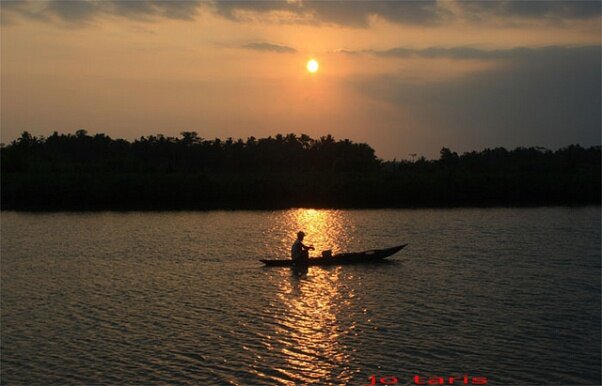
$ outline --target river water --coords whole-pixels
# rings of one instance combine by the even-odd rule
[[[600,384],[601,268],[601,207],[573,208],[409,210],[296,210],[255,212],[69,213],[31,214],[8,212],[1,213],[1,384],[160,384],[221,385],[368,384],[372,374],[386,383],[411,384],[414,377],[451,376],[486,377],[488,384]],[[410,243],[405,249],[390,258],[391,264],[311,268],[304,275],[286,268],[263,268],[258,258],[287,258],[297,230],[304,230],[316,250],[353,251]]]

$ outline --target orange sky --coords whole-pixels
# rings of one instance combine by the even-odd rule
[[[434,157],[443,145],[458,151],[478,150],[487,147],[544,146],[553,148],[575,143],[590,145],[600,144],[600,2],[526,2],[520,7],[508,2],[468,3],[448,2],[422,3],[311,2],[175,3],[152,2],[2,2],[1,56],[1,141],[10,142],[25,129],[39,136],[55,132],[72,132],[79,128],[130,139],[151,134],[175,135],[184,130],[194,130],[204,138],[262,136],[293,132],[319,136],[328,134],[371,144],[381,158],[408,158],[409,152]],[[320,62],[320,71],[309,75],[304,64],[313,56]]]

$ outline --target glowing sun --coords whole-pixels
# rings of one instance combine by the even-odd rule
[[[307,70],[311,73],[313,73],[317,72],[319,68],[319,63],[314,59],[312,59],[308,61],[306,66]]]

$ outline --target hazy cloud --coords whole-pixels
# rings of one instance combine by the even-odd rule
[[[580,143],[584,145],[599,145],[601,140],[600,126],[601,122],[601,46],[596,46],[582,47],[551,47],[527,50],[525,55],[520,55],[521,50],[509,50],[501,55],[510,59],[505,65],[451,80],[417,83],[408,81],[401,75],[390,74],[372,77],[355,82],[355,88],[404,110],[424,126],[436,132],[442,143],[472,148],[489,144],[520,145],[541,145],[551,147],[563,146],[569,143]]]
[[[481,59],[485,60],[508,59],[517,59],[526,58],[530,56],[540,55],[557,51],[565,51],[567,47],[551,46],[540,48],[518,47],[506,49],[487,50],[470,47],[430,47],[422,49],[417,49],[405,47],[396,47],[385,50],[350,50],[340,49],[333,52],[349,55],[368,54],[382,57],[399,58],[419,57],[426,58],[468,59]],[[589,49],[592,47],[572,47],[576,50],[583,49]]]
[[[2,1],[3,21],[10,22],[17,16],[49,21],[58,20],[69,23],[84,24],[102,15],[112,15],[136,19],[149,20],[160,17],[189,20],[194,18],[201,8],[208,9],[221,16],[233,20],[247,20],[250,14],[256,17],[276,15],[275,20],[293,23],[326,23],[356,27],[367,27],[374,16],[394,23],[420,25],[434,25],[456,20],[467,20],[475,22],[487,22],[495,18],[503,18],[514,21],[524,19],[545,20],[556,22],[579,19],[599,18],[601,14],[601,2],[597,1],[457,1],[453,2],[430,0],[410,1],[316,1],[310,0],[288,1],[202,1],[198,0],[178,1],[152,0],[136,0],[122,1],[116,0],[50,1],[22,0],[24,1]]]
[[[266,14],[273,12],[286,12],[302,17],[294,18],[289,20],[308,20],[318,23],[329,23],[359,27],[368,27],[371,17],[377,17],[394,23],[427,25],[438,24],[458,19],[486,22],[492,18],[504,18],[535,19],[557,21],[600,17],[602,4],[598,1],[467,1],[448,2],[431,0],[411,1],[357,1],[353,2],[335,1],[306,1],[288,2],[214,1],[214,8],[218,14],[233,20],[242,20],[245,13]]]
[[[244,16],[249,13],[259,15],[277,12],[284,12],[297,16],[286,20],[320,23],[328,23],[358,27],[364,27],[369,26],[370,18],[376,16],[398,23],[421,24],[432,24],[438,22],[448,13],[444,8],[438,7],[436,0],[406,1],[395,2],[389,1],[358,1],[354,2],[334,1],[306,1],[297,2],[249,1],[214,1],[214,10],[220,15],[233,20],[244,20]]]
[[[600,17],[601,9],[601,1],[467,1],[460,3],[463,12],[469,19],[486,20],[492,17],[531,18],[555,20],[572,19],[584,19],[596,17]]]
[[[153,0],[132,0],[128,1],[112,0],[86,0],[80,1],[58,0],[48,1],[26,0],[18,1],[2,1],[1,6],[3,24],[5,20],[13,22],[16,16],[43,21],[60,21],[70,24],[86,24],[98,17],[105,15],[117,16],[141,20],[151,20],[155,18],[167,18],[187,20],[193,20],[200,7],[205,3],[199,0],[177,1]]]
[[[101,9],[102,5],[99,3],[88,1],[51,1],[46,4],[46,12],[50,15],[55,16],[66,21],[85,22],[92,19]]]
[[[598,1],[506,1],[459,1],[451,2],[430,0],[412,1],[357,1],[353,2],[335,1],[306,1],[286,2],[214,1],[214,8],[218,14],[233,20],[240,20],[245,13],[266,14],[273,12],[284,12],[303,17],[293,18],[288,20],[310,20],[316,23],[329,23],[359,27],[368,27],[371,17],[377,17],[394,23],[427,25],[438,24],[459,19],[485,22],[495,18],[506,18],[533,19],[557,21],[600,17],[602,4]]]
[[[1,21],[3,26],[14,24],[19,17],[24,17],[29,19],[33,19],[41,21],[49,21],[51,16],[46,12],[42,12],[34,6],[37,3],[27,0],[21,1],[4,1],[0,2],[0,7]],[[46,4],[42,5],[46,7]]]
[[[138,15],[160,16],[165,18],[187,20],[193,20],[202,4],[201,0],[173,1],[138,1],[115,1],[114,7],[115,12],[123,16],[130,16],[134,17]]]
[[[277,44],[266,42],[255,42],[253,43],[249,43],[242,46],[244,48],[260,51],[265,51],[281,53],[293,53],[298,51],[294,48],[289,46]]]

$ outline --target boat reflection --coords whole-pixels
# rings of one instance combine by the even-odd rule
[[[274,334],[281,343],[281,352],[288,366],[274,369],[282,375],[281,381],[286,384],[329,383],[343,384],[350,380],[353,374],[349,366],[349,353],[340,341],[340,337],[350,328],[340,323],[339,317],[349,305],[348,299],[351,294],[341,294],[341,267],[334,267],[326,269],[314,267],[294,271],[292,276],[289,270],[282,270],[279,282],[278,300],[282,303],[282,308],[285,312]],[[313,244],[318,252],[327,249],[340,250],[340,241],[348,239],[346,227],[340,213],[336,211],[326,210],[298,209],[290,212],[288,227],[293,235],[299,230],[303,230],[307,235],[307,244]],[[295,240],[291,238],[286,241],[291,243]]]

